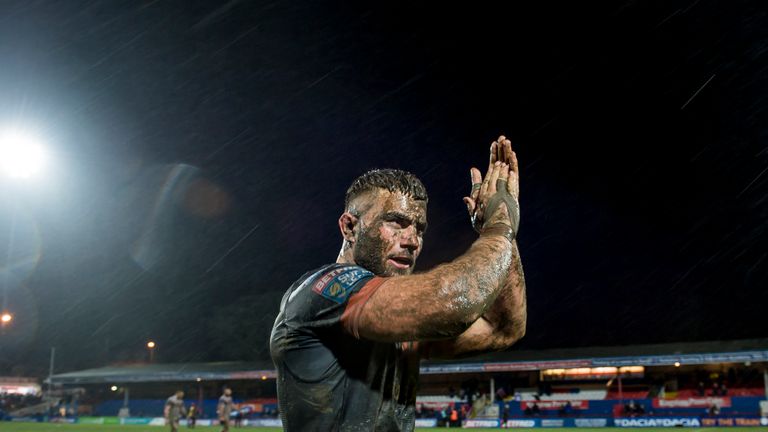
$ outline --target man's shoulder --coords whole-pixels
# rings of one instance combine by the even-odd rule
[[[294,284],[295,285],[300,284],[306,281],[313,281],[331,274],[337,275],[343,273],[355,272],[366,273],[373,275],[373,273],[366,269],[356,264],[338,263],[329,263],[304,273]]]
[[[308,295],[311,293],[318,295],[336,303],[344,303],[354,290],[358,282],[372,278],[375,275],[370,271],[358,265],[333,263],[325,265],[319,268],[307,273],[294,284],[291,291],[295,292],[304,291]]]

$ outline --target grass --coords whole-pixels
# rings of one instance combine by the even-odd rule
[[[154,432],[169,431],[167,427],[152,426],[116,425],[88,425],[66,424],[26,423],[0,422],[0,429],[4,432],[129,432]],[[768,427],[751,427],[749,428],[683,428],[684,431],[696,432],[700,431],[723,432],[730,430],[750,432],[768,432]],[[260,432],[280,432],[280,428],[252,427],[246,427],[238,429],[230,428],[231,432],[238,430]],[[628,429],[622,428],[577,428],[572,431],[587,432],[614,432]],[[672,432],[676,428],[639,428],[634,431],[659,432]],[[538,429],[508,429],[513,431],[529,432],[533,431],[540,432],[550,430],[564,430],[556,428],[540,428]],[[217,427],[197,427],[193,430],[212,431],[221,430]],[[487,429],[470,429],[476,432],[484,432],[496,431],[500,429]],[[190,430],[182,427],[179,432]],[[445,428],[434,428],[439,431]],[[459,431],[463,429],[451,429]]]

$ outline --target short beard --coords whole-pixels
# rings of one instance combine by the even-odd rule
[[[383,253],[387,248],[386,244],[379,236],[369,235],[368,230],[361,230],[358,236],[356,244],[353,251],[353,257],[356,264],[372,272],[377,276],[386,276],[407,275],[411,273],[411,268],[405,269],[387,268]]]

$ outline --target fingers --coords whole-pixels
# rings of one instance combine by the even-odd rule
[[[485,196],[487,192],[490,181],[491,176],[494,170],[496,164],[499,164],[499,162],[495,162],[495,163],[489,166],[489,170],[483,178],[479,195],[481,197]]]
[[[473,167],[470,171],[471,180],[472,188],[470,196],[472,199],[476,200],[480,193],[480,188],[482,184],[482,176],[479,170]]]
[[[476,206],[476,201],[469,197],[464,197],[463,200],[467,208],[470,218],[474,214]]]
[[[481,174],[479,169],[473,167],[473,168],[469,170],[469,177],[472,182],[473,186],[479,183],[483,183],[483,175]]]
[[[496,141],[497,145],[497,158],[496,160],[503,162],[508,163],[508,161],[505,156],[503,143],[506,139],[505,135],[501,135]]]
[[[507,181],[510,175],[510,168],[508,164],[505,163],[501,165],[501,167],[498,179],[502,180]]]
[[[516,198],[520,197],[519,196],[519,164],[515,152],[511,152],[510,176],[509,177],[508,185],[507,185],[509,193]]]
[[[479,170],[473,167],[470,171],[471,183],[471,189],[470,196],[464,197],[464,201],[467,206],[469,212],[471,216],[475,209],[477,200],[480,194],[480,190],[482,185],[482,176]]]
[[[497,161],[494,166],[493,172],[488,180],[487,193],[493,195],[496,191],[496,183],[503,169],[507,165]]]
[[[495,140],[490,146],[489,157],[489,173],[493,164],[497,161],[498,161],[498,144]]]
[[[498,179],[496,183],[497,185],[497,191],[503,189],[508,189],[510,177],[509,165],[505,164],[502,164]]]

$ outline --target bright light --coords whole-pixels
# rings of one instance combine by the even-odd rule
[[[681,365],[681,363],[679,362],[675,362],[674,365],[676,367],[680,367]]]
[[[3,313],[0,317],[0,322],[5,323],[3,324],[8,323],[12,321],[13,317],[10,313]]]
[[[35,138],[31,135],[14,130],[8,130],[0,132],[0,170],[6,175],[13,178],[28,178],[40,171],[44,165],[45,159],[43,148]]]
[[[151,341],[147,342],[147,346],[150,350],[151,349],[155,348],[156,345],[154,341]]]
[[[114,392],[118,390],[118,387],[115,385],[114,385],[110,387],[110,390]]]

